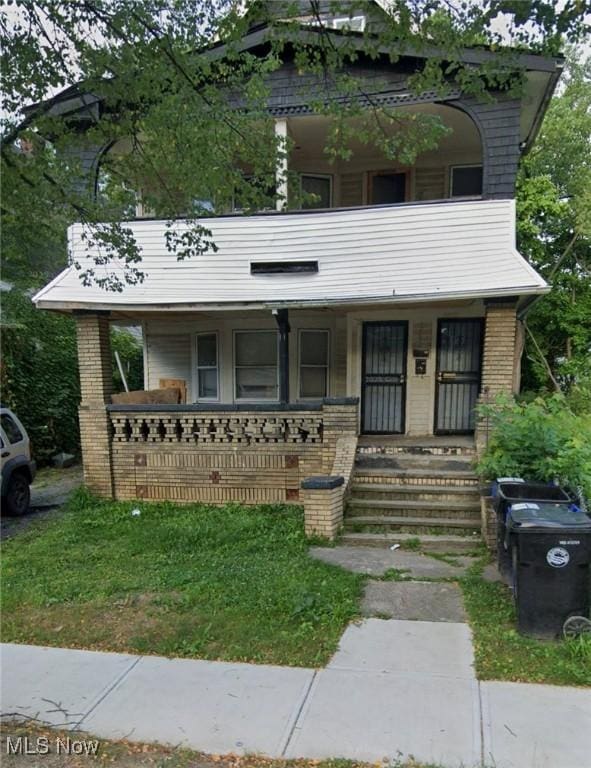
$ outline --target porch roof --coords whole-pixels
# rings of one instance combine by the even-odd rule
[[[127,223],[141,249],[144,281],[115,294],[95,286],[83,287],[76,267],[69,266],[33,298],[39,307],[71,311],[78,309],[144,310],[257,309],[285,306],[317,307],[331,305],[388,304],[544,293],[548,285],[515,249],[515,209],[513,200],[466,200],[342,209],[285,214],[235,215],[204,219],[202,224],[210,230],[218,249],[180,262],[165,247],[165,221],[140,219]],[[83,239],[84,225],[76,224],[69,229],[70,257],[84,268],[92,267],[97,276],[106,271],[124,272],[118,265],[96,266],[92,258],[98,256],[97,248],[89,248]],[[317,273],[251,274],[251,262],[318,261]],[[181,231],[188,226],[182,219],[174,224]]]

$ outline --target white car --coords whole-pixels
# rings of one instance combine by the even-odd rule
[[[1,491],[2,503],[2,511],[9,515],[23,515],[28,511],[30,502],[30,485],[33,481],[36,471],[36,464],[31,458],[31,452],[30,441],[25,429],[17,417],[9,409],[0,406]]]

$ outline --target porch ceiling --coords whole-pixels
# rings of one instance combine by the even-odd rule
[[[514,200],[472,200],[429,204],[383,206],[292,214],[219,217],[203,221],[219,250],[180,262],[165,247],[165,222],[150,220],[128,222],[143,255],[141,269],[147,275],[141,284],[126,287],[122,293],[110,293],[96,286],[84,287],[74,266],[68,268],[33,298],[39,307],[64,310],[87,309],[137,310],[141,311],[255,309],[283,306],[312,307],[442,301],[466,298],[541,293],[548,289],[545,283],[516,250],[514,240]],[[317,260],[319,269],[316,273],[251,274],[251,262]],[[101,269],[117,271],[117,265],[96,266],[92,259],[98,255],[83,242],[83,225],[74,225],[69,232],[70,257],[84,267],[91,265],[98,277]],[[179,220],[179,231],[187,225]]]

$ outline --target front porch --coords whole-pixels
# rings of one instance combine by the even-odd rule
[[[112,314],[85,311],[77,314],[82,401],[79,409],[86,484],[96,493],[118,499],[139,499],[213,503],[299,503],[305,506],[307,532],[334,538],[341,526],[356,456],[378,452],[392,454],[427,445],[430,455],[440,443],[442,452],[472,454],[473,435],[432,436],[437,429],[437,406],[442,402],[442,323],[467,321],[483,328],[478,345],[469,339],[454,347],[459,366],[476,359],[483,364],[476,374],[481,387],[474,390],[474,381],[459,384],[471,388],[471,399],[455,400],[461,418],[460,403],[469,407],[471,420],[478,395],[513,389],[516,336],[516,304],[475,301],[393,309],[344,307],[321,311],[284,311],[278,323],[271,311],[200,313],[139,314],[135,319],[144,329],[145,389],[150,390],[176,383],[184,401],[173,404],[113,404],[112,369],[109,333]],[[377,418],[393,426],[404,425],[404,433],[368,435]],[[367,328],[382,332],[368,344]],[[405,329],[402,335],[387,333],[392,327]]]
[[[475,403],[485,393],[516,390],[519,377],[516,302],[476,300],[445,302],[385,309],[370,305],[363,309],[346,305],[322,310],[286,309],[275,315],[271,310],[229,311],[141,316],[145,349],[145,389],[150,390],[176,383],[183,393],[183,402],[221,407],[225,404],[242,408],[287,405],[303,409],[326,398],[355,398],[359,400],[358,432],[368,437],[406,436],[412,438],[440,435],[450,439],[475,434]]]
[[[93,491],[106,496],[214,502],[304,502],[307,530],[333,538],[340,527],[359,434],[410,437],[474,435],[478,444],[485,436],[474,418],[477,399],[518,388],[520,350],[518,312],[548,287],[514,249],[514,202],[508,199],[435,203],[251,216],[221,216],[202,221],[217,245],[183,261],[174,261],[168,247],[168,223],[154,220],[130,221],[125,225],[141,251],[145,280],[108,294],[99,285],[81,286],[79,268],[85,265],[103,279],[126,278],[122,264],[104,265],[101,250],[81,223],[69,228],[71,266],[34,297],[38,307],[75,314],[78,323],[81,390],[80,422],[86,481]],[[166,406],[128,402],[114,409],[109,322],[142,325],[144,342],[144,389],[182,393]],[[190,231],[191,222],[177,221],[171,226],[179,237]]]

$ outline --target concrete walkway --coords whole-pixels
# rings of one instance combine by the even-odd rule
[[[36,719],[58,727],[85,730],[99,737],[181,745],[212,753],[259,753],[274,757],[342,757],[377,762],[412,755],[420,762],[467,768],[484,765],[499,768],[591,768],[591,690],[492,682],[479,684],[473,674],[471,635],[467,624],[369,619],[346,629],[336,654],[325,669],[317,670],[138,656],[7,644],[2,647],[2,715],[8,719],[18,716]]]

